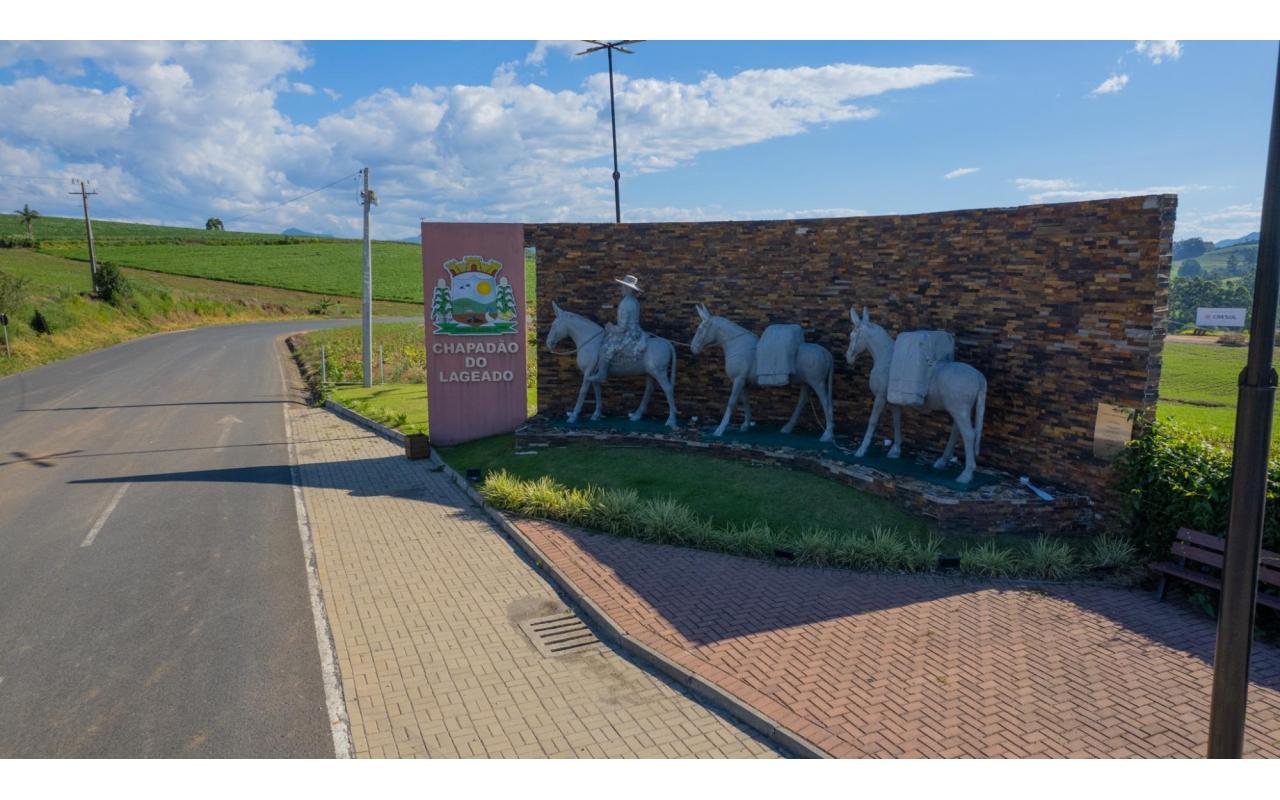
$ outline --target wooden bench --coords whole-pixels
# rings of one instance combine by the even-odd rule
[[[1222,568],[1226,541],[1223,537],[1214,536],[1183,527],[1178,533],[1172,547],[1172,554],[1178,561],[1153,563],[1151,568],[1161,573],[1157,594],[1158,601],[1163,599],[1168,578],[1175,577],[1217,590],[1221,589],[1220,572]],[[1280,554],[1262,549],[1259,567],[1259,590],[1264,586],[1280,588]],[[1258,592],[1257,604],[1280,610],[1280,596]],[[1216,569],[1216,573],[1205,571],[1204,567]]]

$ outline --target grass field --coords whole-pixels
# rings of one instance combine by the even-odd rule
[[[283,240],[287,238],[282,234],[246,233],[230,231],[208,231],[201,228],[187,228],[115,221],[95,220],[93,226],[96,241],[203,241],[226,242],[244,241],[261,242]],[[86,234],[82,218],[42,217],[33,222],[33,235],[37,242],[82,241]],[[26,230],[17,215],[0,213],[0,235],[26,236]],[[298,241],[315,241],[309,238],[299,238]]]
[[[1224,269],[1230,256],[1234,255],[1243,262],[1252,264],[1256,262],[1258,247],[1258,242],[1252,242],[1214,250],[1194,258],[1206,272],[1215,272]],[[1178,276],[1182,265],[1186,259],[1180,259],[1172,262],[1172,276]]]

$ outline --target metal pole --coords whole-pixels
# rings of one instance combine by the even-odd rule
[[[87,191],[85,180],[80,180],[80,192],[72,192],[72,194],[80,194],[82,198],[83,209],[91,273],[91,288],[96,290],[97,284],[96,276],[97,272],[94,240],[88,205],[88,196],[97,193]]]
[[[5,349],[7,358],[12,358],[7,328],[7,322],[3,325],[4,339]]]
[[[369,188],[369,167],[363,169],[363,190],[362,194],[363,212],[363,288],[362,321],[363,334],[362,353],[363,386],[367,388],[372,385],[372,282],[370,228],[370,212],[372,197]]]
[[[325,349],[325,347],[322,343],[321,348],[321,386],[323,387],[327,381],[327,367]]]
[[[615,223],[621,223],[620,206],[620,189],[619,185],[620,175],[618,168],[616,127],[616,118],[614,104],[613,58],[613,47],[607,47],[609,76],[611,123],[613,154],[613,178],[615,193]]]
[[[1222,574],[1223,581],[1217,629],[1208,750],[1209,758],[1240,758],[1243,751],[1249,670],[1268,475],[1269,448],[1277,378],[1272,362],[1274,352],[1277,297],[1280,286],[1280,185],[1280,63],[1278,59],[1264,191],[1248,360],[1240,378],[1234,444],[1229,524]]]
[[[379,344],[378,350],[378,354],[380,378],[380,383],[385,385],[385,366],[383,358],[383,346]]]

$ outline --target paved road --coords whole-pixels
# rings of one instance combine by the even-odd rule
[[[290,479],[282,409],[286,396],[277,358],[279,336],[325,323],[287,322],[208,328],[142,339],[0,380],[0,757],[130,757],[159,756],[324,757],[334,755]]]

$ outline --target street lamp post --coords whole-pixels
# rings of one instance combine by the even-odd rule
[[[1278,60],[1264,188],[1248,361],[1240,377],[1234,442],[1229,522],[1222,574],[1222,584],[1215,653],[1208,750],[1210,758],[1238,758],[1242,756],[1260,552],[1264,523],[1272,417],[1277,383],[1276,373],[1272,366],[1280,275],[1280,152],[1280,64]]]
[[[614,184],[615,204],[615,222],[620,223],[621,219],[620,208],[620,173],[618,167],[616,125],[616,119],[614,103],[613,56],[615,50],[622,53],[633,54],[625,45],[640,43],[644,40],[623,40],[612,42],[603,42],[595,40],[583,40],[595,46],[576,54],[583,55],[606,49],[608,59],[611,123],[613,155],[613,171],[612,176]]]

